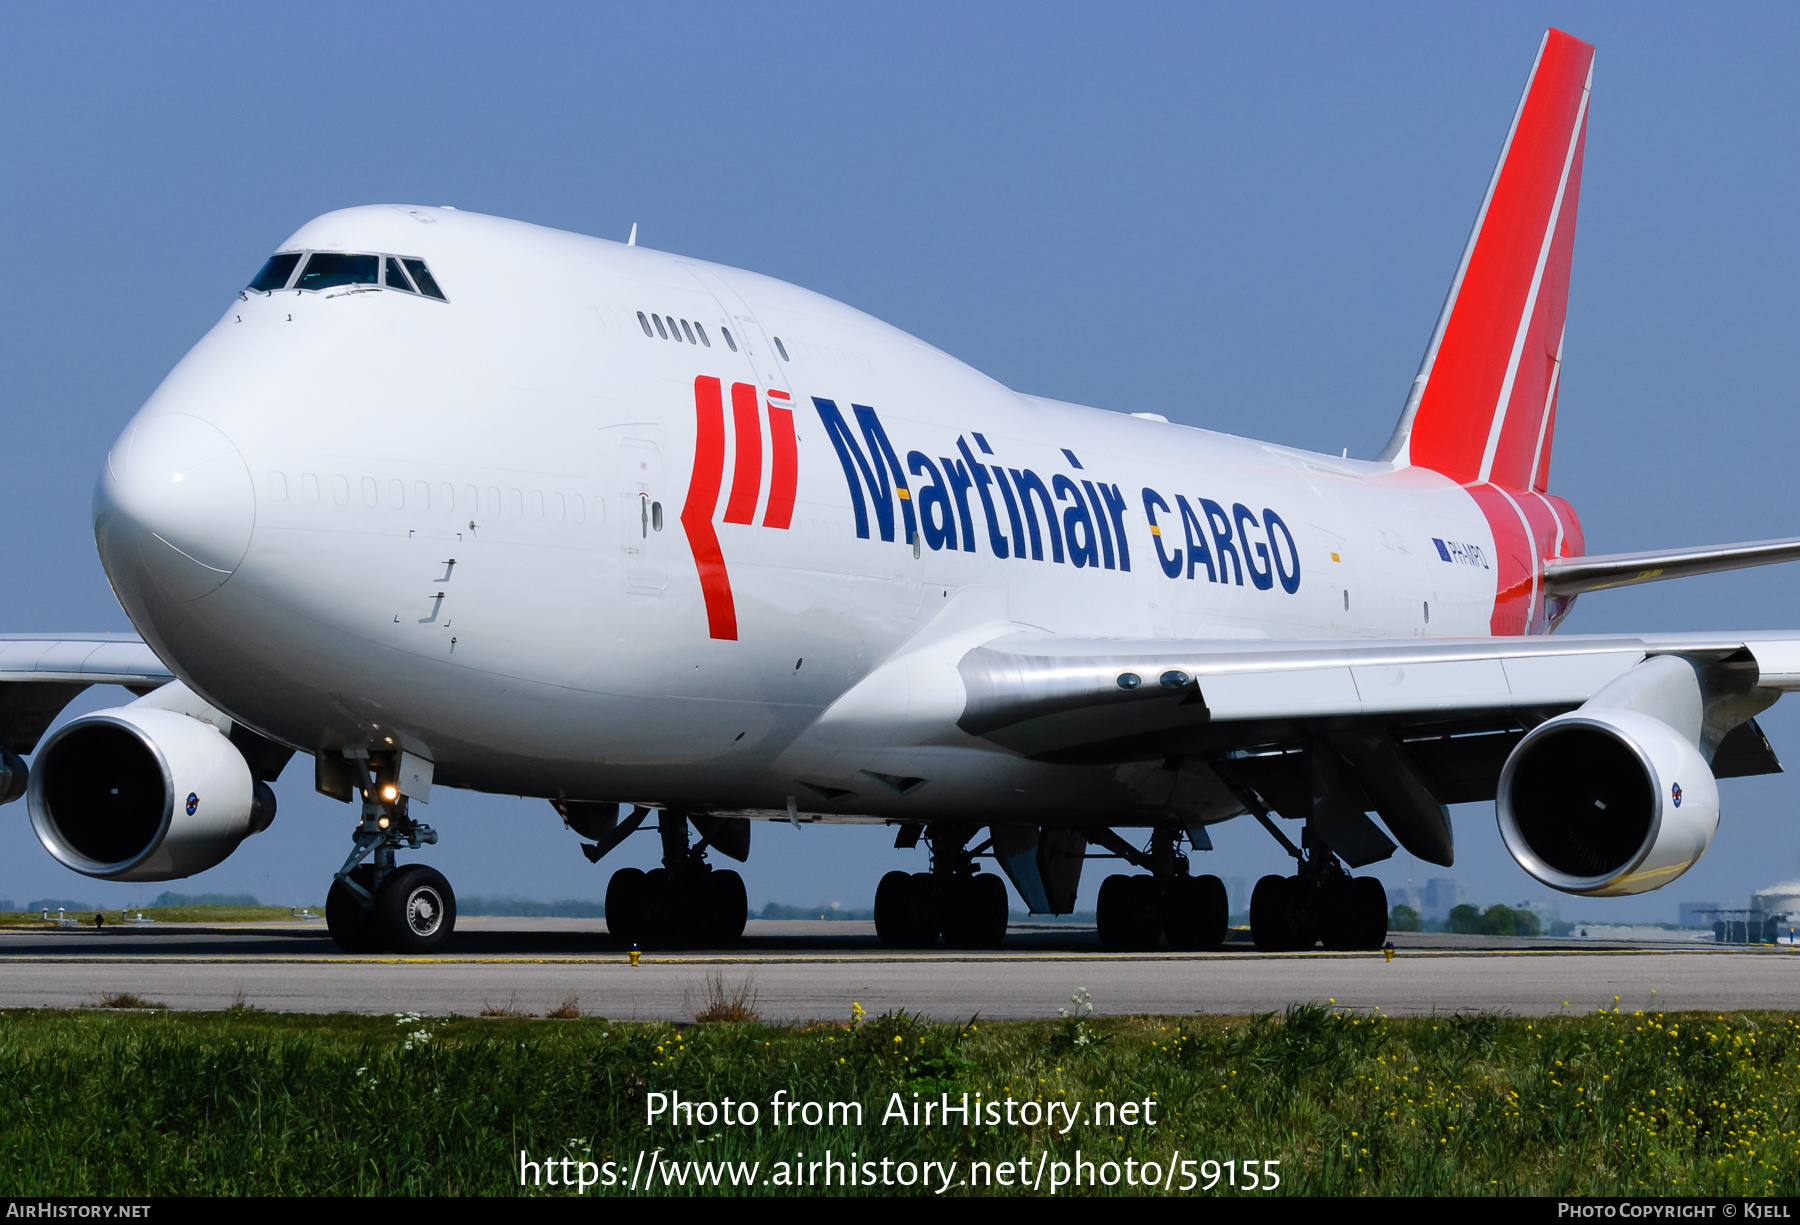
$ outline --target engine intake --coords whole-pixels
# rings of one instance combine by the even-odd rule
[[[1545,722],[1522,739],[1502,769],[1496,800],[1500,832],[1509,850],[1524,869],[1545,884],[1562,891],[1589,896],[1614,896],[1644,892],[1670,883],[1700,859],[1718,826],[1719,800],[1715,777],[1694,743],[1665,722],[1637,710],[1585,708]]]
[[[53,857],[73,870],[106,880],[161,881],[189,876],[221,863],[248,835],[265,830],[274,818],[275,798],[267,784],[255,781],[242,754],[215,727],[183,714],[152,708],[117,708],[93,713],[65,724],[39,751],[29,777],[27,801],[34,832]]]

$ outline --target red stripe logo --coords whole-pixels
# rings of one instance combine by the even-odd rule
[[[714,520],[724,485],[726,434],[723,387],[720,379],[704,375],[695,379],[696,427],[694,465],[680,518],[694,556],[707,617],[710,638],[737,641],[738,627],[735,602],[721,542]],[[756,386],[735,382],[730,388],[734,452],[731,489],[722,518],[725,524],[753,526],[762,483],[764,436]],[[797,491],[798,453],[790,395],[774,388],[767,391],[770,485],[761,526],[783,530],[790,527]]]

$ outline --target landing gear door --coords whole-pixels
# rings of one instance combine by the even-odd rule
[[[662,595],[667,585],[667,520],[669,514],[657,443],[629,437],[621,441],[618,451],[621,529],[628,591],[639,594]]]

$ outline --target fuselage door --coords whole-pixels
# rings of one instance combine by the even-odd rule
[[[682,263],[717,302],[726,326],[735,334],[729,344],[737,346],[749,362],[758,381],[765,390],[791,391],[785,370],[769,337],[747,304],[730,285],[711,270],[692,264]]]
[[[667,582],[666,530],[669,513],[661,468],[659,447],[653,441],[626,437],[619,446],[620,517],[628,590],[638,594],[663,595]]]

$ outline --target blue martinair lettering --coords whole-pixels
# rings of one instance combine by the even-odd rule
[[[858,538],[870,538],[868,515],[863,493],[866,486],[869,501],[873,503],[880,539],[891,542],[895,539],[894,493],[898,493],[908,543],[917,529],[905,475],[882,426],[872,409],[859,405],[851,405],[869,447],[866,456],[833,400],[814,396],[815,407],[839,457],[849,487]]]

